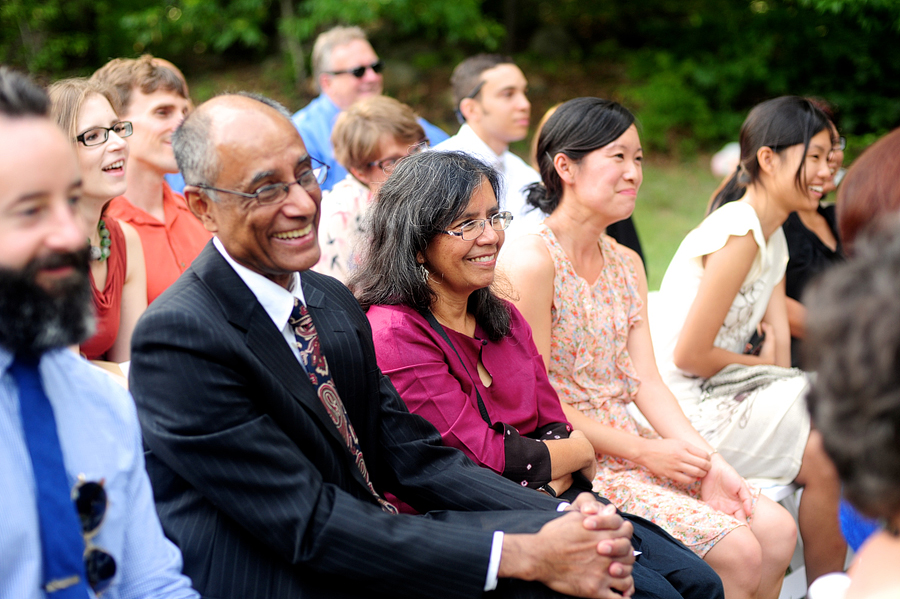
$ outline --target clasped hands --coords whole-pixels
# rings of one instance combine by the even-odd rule
[[[535,535],[509,534],[504,537],[499,576],[541,582],[552,589],[568,595],[600,599],[617,599],[631,596],[634,592],[632,569],[635,558],[631,543],[632,525],[617,514],[614,506],[600,504],[591,494],[582,493],[567,509],[564,515],[547,523]]]

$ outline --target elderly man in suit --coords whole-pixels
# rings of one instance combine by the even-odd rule
[[[163,528],[185,554],[185,571],[205,596],[221,598],[340,597],[480,597],[486,590],[503,597],[549,597],[564,594],[609,598],[633,593],[631,524],[585,494],[569,507],[552,498],[521,487],[475,465],[456,450],[442,446],[438,432],[426,421],[409,413],[387,378],[378,370],[368,321],[349,291],[336,280],[308,270],[319,258],[316,230],[323,175],[282,108],[262,97],[226,94],[201,105],[178,130],[173,141],[190,207],[215,236],[189,270],[148,309],[134,333],[131,378],[148,448],[147,463]],[[386,493],[399,498],[424,516],[400,514],[384,499]]]

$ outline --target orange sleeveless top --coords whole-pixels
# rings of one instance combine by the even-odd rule
[[[98,291],[92,274],[90,274],[93,302],[96,319],[96,334],[81,344],[80,351],[89,359],[106,360],[105,354],[112,346],[118,334],[120,322],[121,306],[127,261],[125,237],[119,222],[107,215],[104,219],[110,234],[110,254],[107,260],[108,272],[104,289]]]

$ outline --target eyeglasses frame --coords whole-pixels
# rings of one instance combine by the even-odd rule
[[[327,177],[328,165],[313,157],[309,157],[312,166],[294,181],[265,185],[254,193],[249,193],[219,188],[205,184],[193,184],[193,186],[203,190],[229,194],[249,199],[255,200],[259,206],[271,206],[276,205],[283,201],[290,193],[290,186],[298,183],[308,194],[319,190]],[[283,195],[277,199],[265,202],[260,199],[260,195],[271,189],[275,189],[281,187]],[[314,174],[313,181],[315,185],[306,185],[301,181],[309,174]]]
[[[355,68],[336,71],[325,71],[325,73],[334,76],[346,74],[353,75],[355,78],[360,79],[365,76],[365,74],[368,69],[372,69],[373,73],[380,74],[384,68],[384,62],[380,59],[368,65],[361,65]]]
[[[129,137],[133,134],[133,124],[129,121],[118,121],[111,127],[92,127],[78,135],[74,138],[76,142],[79,142],[86,147],[94,147],[102,145],[108,141],[110,132],[115,132],[117,136],[123,139]],[[92,144],[88,144],[85,139],[85,137],[89,132],[100,130],[104,131],[104,139],[98,143]],[[115,128],[120,125],[126,125],[126,130],[123,135],[115,131]]]
[[[443,233],[459,238],[465,241],[474,241],[484,233],[487,221],[491,221],[491,228],[495,231],[505,231],[510,225],[514,219],[514,215],[509,211],[500,211],[489,217],[484,219],[474,219],[467,221],[460,226],[461,231],[442,230]],[[462,231],[462,227],[467,227],[470,225],[475,225],[470,231],[478,231],[474,237],[468,238],[466,236],[469,231]],[[499,222],[504,223],[501,228],[497,228],[495,222]]]
[[[380,160],[367,163],[367,167],[379,167],[386,175],[390,175],[399,163],[403,160],[409,157],[420,153],[430,147],[430,140],[426,137],[416,143],[409,146],[406,155],[398,157],[391,157]],[[390,162],[392,164],[384,164]]]
[[[117,567],[114,557],[107,551],[93,543],[105,519],[109,501],[104,487],[105,479],[98,482],[87,481],[83,474],[79,474],[77,481],[71,493],[72,500],[76,507],[78,514],[85,546],[83,557],[88,584],[98,597],[108,589],[116,573]],[[85,494],[92,491],[93,500],[86,501]],[[95,504],[103,504],[98,511]]]

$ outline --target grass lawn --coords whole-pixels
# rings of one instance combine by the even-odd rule
[[[633,218],[641,241],[648,272],[649,290],[658,290],[665,271],[671,259],[685,235],[702,220],[710,196],[720,182],[710,173],[708,157],[702,156],[686,162],[678,162],[648,159],[644,164],[644,180],[638,195],[636,207]]]

